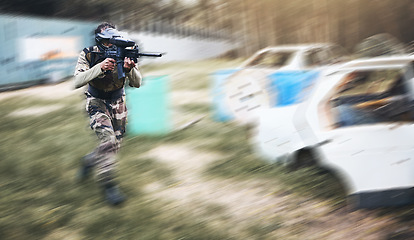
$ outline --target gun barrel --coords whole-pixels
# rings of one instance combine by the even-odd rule
[[[162,57],[162,53],[139,53],[140,56],[149,57]]]

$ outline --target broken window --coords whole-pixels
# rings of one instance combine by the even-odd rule
[[[249,67],[281,67],[287,65],[288,62],[293,54],[293,52],[291,51],[280,51],[276,52],[272,51],[268,51],[261,54],[248,64]]]
[[[315,48],[317,49],[313,49],[307,52],[305,58],[305,65],[308,67],[316,67],[328,64],[330,59],[329,53],[327,48],[321,49],[323,48]]]
[[[341,47],[337,45],[333,45],[329,47],[328,48],[329,56],[326,63],[333,64],[341,62],[346,61],[347,57],[346,56],[347,54],[345,50]]]
[[[404,76],[404,71],[401,69],[376,69],[374,70],[360,70],[352,72],[346,75],[335,89],[328,102],[328,111],[332,118],[336,127],[340,127],[388,122],[405,121],[414,121],[414,113],[411,98]]]

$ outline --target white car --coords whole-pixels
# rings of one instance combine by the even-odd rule
[[[292,45],[286,45],[274,47],[270,47],[260,50],[247,60],[237,69],[240,69],[225,80],[224,85],[224,103],[236,120],[242,123],[251,123],[255,121],[256,117],[255,113],[260,109],[281,105],[286,105],[301,101],[302,92],[317,79],[318,74],[327,66],[344,61],[345,51],[340,47],[334,44],[326,43],[320,43],[318,44]]]
[[[355,60],[347,63],[323,77],[315,84],[306,101],[293,105],[262,109],[258,114],[259,121],[254,130],[253,143],[258,153],[271,162],[286,162],[292,164],[301,164],[312,162],[333,170],[341,177],[349,195],[357,207],[371,207],[403,205],[414,201],[414,72],[414,56],[379,57],[370,59]]]

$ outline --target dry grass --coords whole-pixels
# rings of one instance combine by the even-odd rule
[[[249,145],[246,129],[232,123],[214,122],[211,117],[211,107],[209,99],[209,74],[218,69],[235,67],[238,62],[206,61],[196,63],[169,64],[162,66],[147,66],[142,69],[145,75],[161,74],[170,76],[172,101],[170,110],[176,112],[171,120],[179,124],[202,115],[206,117],[186,130],[173,132],[163,136],[126,136],[119,157],[119,181],[129,200],[120,208],[109,207],[102,200],[101,193],[93,180],[80,184],[74,180],[80,157],[92,149],[96,143],[92,132],[88,129],[86,116],[83,112],[81,91],[73,91],[52,99],[43,97],[48,91],[64,93],[71,86],[68,82],[42,88],[19,90],[19,94],[3,93],[10,96],[0,96],[0,108],[3,114],[0,125],[2,135],[0,146],[2,157],[0,161],[0,239],[7,239],[223,239],[408,239],[414,235],[412,208],[349,211],[342,190],[336,180],[314,168],[289,173],[283,166],[269,165],[256,156]],[[53,106],[64,106],[36,114],[16,115],[11,113],[25,109],[46,109]]]

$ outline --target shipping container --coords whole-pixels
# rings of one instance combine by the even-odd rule
[[[93,32],[98,24],[93,22],[33,17],[6,15],[0,15],[0,36],[1,40],[0,51],[0,70],[1,74],[0,83],[0,90],[13,89],[48,82],[54,82],[61,81],[68,77],[73,75],[78,56],[84,47],[93,45]]]

